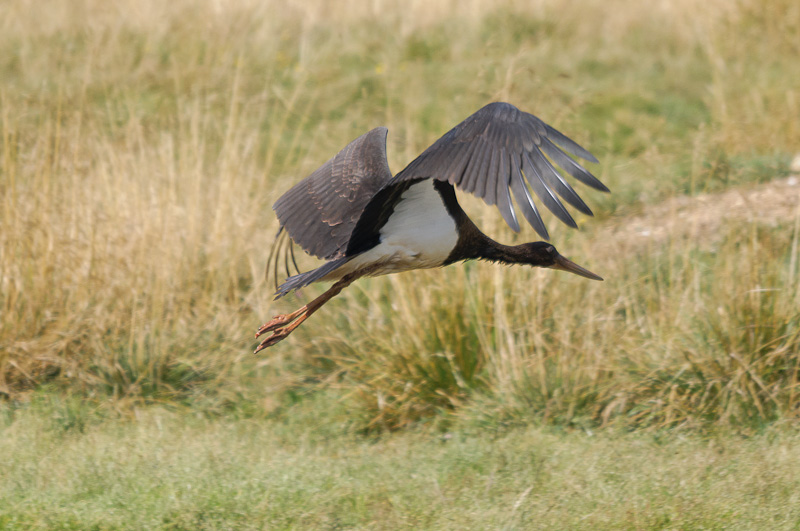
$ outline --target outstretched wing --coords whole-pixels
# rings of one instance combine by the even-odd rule
[[[392,177],[386,157],[386,144],[387,128],[379,127],[354,140],[330,160],[280,197],[273,206],[281,225],[281,230],[285,230],[294,242],[310,254],[328,260],[343,254],[351,234],[367,203]],[[281,245],[281,238],[276,238],[276,245]]]
[[[508,225],[517,233],[520,229],[511,199],[512,192],[525,218],[543,238],[548,239],[549,235],[525,180],[544,205],[566,224],[573,227],[577,226],[558,196],[584,214],[593,215],[589,208],[554,166],[558,166],[568,174],[597,190],[608,192],[608,188],[565,152],[591,162],[599,162],[591,153],[535,116],[524,112],[507,103],[496,102],[483,107],[447,133],[427,149],[394,178],[393,182],[430,178],[448,182],[483,199],[489,205],[497,205]]]

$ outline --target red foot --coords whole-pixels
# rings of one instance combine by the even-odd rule
[[[254,354],[258,354],[257,353],[276,344],[285,338],[291,333],[292,329],[288,327],[283,327],[285,328],[280,328],[274,331],[273,334],[268,337],[260,343],[258,347],[254,350]]]
[[[260,327],[255,334],[255,338],[259,337],[265,333],[275,330],[287,324],[292,322],[296,317],[292,317],[291,315],[278,315]]]

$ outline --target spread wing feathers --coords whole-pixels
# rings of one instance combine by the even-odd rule
[[[311,255],[327,260],[343,255],[352,232],[367,203],[392,177],[386,157],[386,144],[387,128],[379,127],[354,140],[330,160],[279,198],[273,206],[282,227],[294,242]],[[277,238],[272,250],[280,254],[283,244],[281,238]],[[291,241],[288,246],[291,250]]]
[[[485,106],[444,135],[399,173],[392,182],[426,178],[433,178],[454,184],[460,189],[482,198],[488,205],[497,205],[504,219],[513,230],[518,232],[520,228],[511,198],[512,193],[524,217],[543,238],[548,239],[549,235],[530,191],[559,219],[569,226],[576,227],[576,223],[561,201],[561,199],[582,213],[592,215],[591,210],[577,194],[555,166],[592,188],[606,192],[608,188],[566,153],[594,163],[598,160],[585,149],[535,116],[521,111],[510,104],[497,102]]]

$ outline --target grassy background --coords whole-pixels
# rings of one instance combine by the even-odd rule
[[[12,0],[0,5],[0,381],[3,438],[16,458],[5,471],[17,482],[0,497],[20,510],[1,514],[9,525],[124,526],[127,520],[97,520],[99,512],[120,500],[85,494],[86,512],[62,513],[24,497],[33,487],[74,508],[66,493],[39,486],[33,464],[58,445],[64,478],[85,473],[84,488],[91,488],[94,465],[71,461],[70,452],[90,454],[136,432],[145,446],[163,412],[171,428],[163,446],[185,445],[181,435],[213,438],[223,430],[286,430],[281,439],[218,442],[221,454],[276,448],[314,428],[327,435],[297,452],[326,463],[385,432],[410,427],[468,438],[449,458],[481,461],[476,452],[510,427],[509,457],[534,438],[552,450],[561,436],[547,430],[648,429],[621,444],[608,433],[595,458],[570,434],[575,460],[605,459],[617,443],[640,457],[631,472],[650,460],[650,437],[672,427],[693,437],[718,431],[750,435],[797,424],[800,351],[799,224],[796,208],[762,223],[750,215],[719,217],[712,226],[677,206],[694,198],[711,204],[788,175],[789,161],[800,145],[800,7],[787,0],[701,3],[677,0],[651,5],[622,2],[409,2],[401,7],[382,2],[154,2],[49,1],[38,5]],[[292,296],[273,304],[263,270],[277,223],[269,207],[279,195],[366,129],[389,126],[389,164],[396,171],[465,116],[492,100],[506,100],[536,114],[592,150],[602,162],[592,170],[613,190],[609,196],[582,190],[598,217],[579,220],[580,233],[548,223],[561,253],[607,278],[600,284],[550,271],[473,264],[357,282],[281,344],[256,359],[252,333],[263,321],[300,303]],[[513,482],[485,525],[517,527],[510,515],[548,516],[557,528],[563,512],[526,506],[538,491]],[[193,528],[215,500],[211,481],[207,498],[142,510],[178,527]],[[513,236],[496,213],[465,197],[464,204],[485,232],[504,242],[534,239],[532,230]],[[732,474],[750,474],[744,453],[797,446],[792,434],[759,443],[733,442]],[[621,507],[603,517],[632,528],[671,526],[653,506],[640,521]],[[383,515],[368,494],[353,495],[359,516],[338,526],[369,526]],[[268,503],[255,521],[279,526],[336,524],[324,506],[309,520],[270,521]],[[438,443],[397,434],[408,452],[439,459]],[[218,479],[226,473],[210,456],[191,472]],[[109,479],[144,464],[112,456]],[[789,488],[778,479],[762,481],[767,496]],[[372,466],[412,478],[391,459]],[[339,483],[334,475],[302,488],[324,490]],[[435,518],[405,524],[445,528],[441,510]],[[694,439],[683,447],[687,457],[705,444]],[[740,489],[728,507],[736,507],[751,493]],[[722,485],[693,475],[711,493]],[[376,480],[366,479],[351,492],[367,492]],[[559,489],[574,470],[544,488]],[[630,498],[634,483],[611,495]],[[502,461],[508,475],[519,465]],[[418,489],[412,480],[397,489]]]
[[[63,431],[46,418],[55,405],[39,402],[20,415],[0,440],[0,451],[14,460],[0,460],[0,527],[11,529],[674,529],[795,529],[800,516],[800,444],[797,434],[773,430],[758,438],[690,436],[568,432],[529,427],[501,432],[463,430],[446,437],[415,429],[376,440],[319,429],[320,418],[287,418],[284,424],[227,419],[211,422],[150,407],[134,422],[112,421],[77,432]],[[318,414],[341,414],[322,399],[314,401]]]

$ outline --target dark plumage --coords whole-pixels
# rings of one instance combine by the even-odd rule
[[[521,230],[511,196],[528,222],[545,240],[550,237],[528,187],[566,225],[577,227],[560,198],[585,215],[593,213],[553,165],[582,182],[605,193],[609,189],[565,152],[593,163],[598,160],[578,144],[534,116],[506,103],[493,103],[482,108],[444,135],[393,178],[386,157],[387,128],[379,127],[357,138],[330,160],[279,198],[273,206],[281,226],[268,263],[277,272],[281,252],[287,267],[292,247],[286,236],[310,254],[327,261],[319,268],[290,277],[277,288],[277,298],[318,280],[337,280],[327,292],[292,314],[277,316],[257,330],[256,338],[267,332],[274,332],[259,345],[256,352],[283,339],[317,309],[358,277],[440,266],[468,259],[482,259],[504,263],[519,263],[566,270],[598,281],[602,279],[561,256],[550,243],[537,242],[515,246],[501,245],[480,232],[457,202],[454,187],[480,197],[488,204],[497,206],[507,224],[515,231]]]

